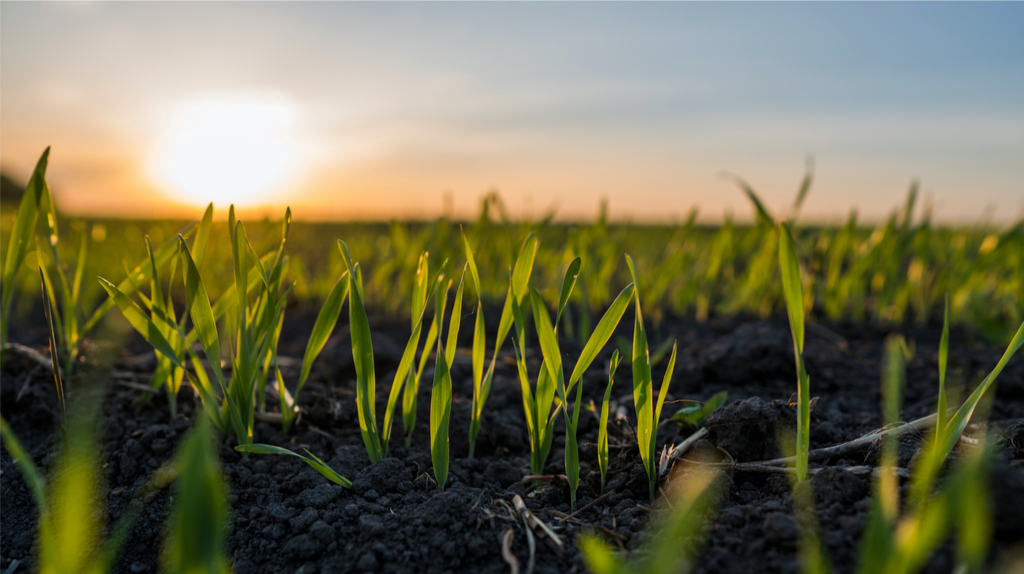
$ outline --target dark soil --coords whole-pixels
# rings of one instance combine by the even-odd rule
[[[401,417],[397,415],[389,458],[371,466],[361,440],[356,414],[354,373],[346,327],[338,326],[301,397],[302,420],[289,436],[270,424],[258,423],[255,440],[294,449],[307,448],[353,482],[351,491],[334,485],[293,457],[238,455],[231,440],[222,441],[221,458],[230,484],[233,518],[228,547],[236,572],[395,572],[509,572],[498,540],[510,527],[515,533],[513,550],[524,567],[528,559],[526,536],[501,504],[517,494],[567,542],[564,553],[538,541],[536,564],[538,573],[586,571],[573,539],[594,525],[614,533],[629,550],[643,543],[650,515],[664,505],[651,503],[633,432],[629,366],[620,369],[612,400],[627,420],[612,418],[609,487],[616,492],[577,517],[580,523],[559,521],[553,512],[569,512],[568,486],[559,478],[538,487],[524,485],[530,453],[519,387],[510,356],[500,363],[485,413],[475,459],[466,459],[471,385],[469,358],[459,355],[453,367],[450,479],[443,492],[434,485],[428,441],[429,374],[420,387],[418,420],[410,449],[402,443]],[[696,429],[669,421],[684,399],[703,400],[726,389],[730,400],[705,423],[710,433],[687,457],[757,461],[781,455],[777,437],[792,437],[796,410],[787,404],[796,387],[788,323],[780,317],[767,320],[719,319],[704,323],[668,319],[651,331],[652,347],[669,337],[679,340],[679,358],[659,432],[658,445],[680,442]],[[789,481],[784,475],[737,472],[726,478],[726,493],[709,526],[696,572],[797,572],[796,545],[801,525],[794,517]],[[880,427],[880,364],[886,332],[874,326],[842,324],[810,329],[805,353],[813,396],[821,397],[812,410],[812,449],[851,440]],[[117,519],[153,470],[171,458],[200,406],[188,387],[178,396],[182,414],[171,419],[163,394],[137,409],[143,393],[116,383],[105,387],[102,432],[109,523]],[[990,478],[995,523],[993,557],[1024,535],[1024,425],[1012,421],[1024,417],[1024,357],[1017,356],[999,378],[989,419],[1011,423],[990,425],[1001,446]],[[854,572],[869,502],[870,479],[838,468],[875,463],[877,447],[811,465],[832,467],[815,475],[813,483],[822,535],[836,572]],[[56,447],[57,402],[51,374],[11,353],[0,380],[2,412],[40,466],[47,467]],[[18,560],[22,572],[32,571],[37,514],[32,499],[9,455],[2,453],[0,567],[5,572]],[[907,328],[901,331],[917,345],[909,364],[902,418],[908,421],[933,413],[936,401],[938,328]],[[170,495],[166,489],[150,502],[118,560],[117,572],[157,572]],[[1004,349],[968,341],[964,333],[954,332],[948,384],[973,386],[996,364]],[[373,325],[378,389],[378,420],[382,420],[388,389],[408,332],[408,321],[379,321]],[[580,415],[581,507],[600,495],[596,458],[598,417],[586,411]],[[314,317],[288,319],[280,353],[300,358]],[[600,401],[605,381],[606,352],[584,378],[584,402]],[[132,340],[115,369],[147,374],[154,361],[133,359],[148,349]],[[559,424],[546,473],[562,474],[564,436]],[[949,543],[927,565],[928,572],[950,572],[953,549]],[[921,436],[901,436],[900,465],[908,465]],[[13,339],[43,347],[39,332],[22,332]],[[539,351],[529,356],[531,375],[539,369]],[[665,362],[655,367],[655,381],[660,381]],[[284,375],[294,382],[297,368]],[[628,326],[617,335],[631,337]]]

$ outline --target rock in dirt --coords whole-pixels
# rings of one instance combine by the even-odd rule
[[[795,380],[795,372],[792,341],[790,333],[784,326],[766,321],[743,324],[731,333],[718,339],[706,352],[701,363],[704,376],[712,380],[727,381],[739,381],[752,379],[777,378]]]
[[[921,433],[915,429],[899,434],[899,440],[897,454],[898,462],[898,466],[902,468],[908,468],[921,446],[923,438]],[[865,464],[876,466],[880,463],[882,450],[884,442],[883,437],[872,442],[865,454]]]
[[[706,424],[709,440],[714,444],[724,449],[737,461],[757,461],[775,458],[781,456],[777,438],[781,433],[791,436],[795,431],[796,410],[783,401],[777,400],[766,402],[757,397],[734,402],[719,409],[709,417]]]
[[[372,490],[379,493],[369,497],[375,500],[379,495],[397,492],[403,482],[413,478],[403,462],[395,458],[386,458],[366,468],[353,479],[352,491],[365,497],[367,492]]]
[[[821,506],[827,506],[836,503],[851,504],[868,496],[870,489],[870,478],[866,476],[859,476],[840,468],[831,467],[822,469],[813,476],[812,484],[817,504]]]

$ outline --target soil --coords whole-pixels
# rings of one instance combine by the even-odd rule
[[[524,484],[530,453],[518,381],[511,355],[499,363],[473,460],[466,457],[472,375],[468,356],[458,356],[453,367],[450,479],[443,491],[434,484],[429,447],[429,367],[419,390],[417,426],[409,449],[403,443],[400,417],[396,417],[390,457],[371,466],[363,445],[356,416],[354,372],[344,318],[326,347],[301,398],[302,420],[288,436],[278,426],[258,422],[254,440],[294,449],[307,448],[353,482],[351,490],[335,486],[294,457],[239,455],[232,440],[222,440],[221,458],[230,487],[233,516],[227,547],[237,573],[460,572],[509,573],[499,542],[506,529],[514,530],[513,551],[525,570],[529,555],[526,533],[505,508],[516,494],[566,541],[564,552],[538,540],[535,572],[586,572],[574,542],[578,533],[598,527],[628,550],[642,545],[652,513],[662,512],[662,502],[651,504],[633,430],[629,366],[619,369],[611,410],[626,414],[610,422],[611,462],[607,488],[613,493],[567,523],[555,514],[569,512],[568,486],[561,480],[564,433],[560,423],[545,473],[557,476],[546,483]],[[697,429],[669,420],[686,400],[706,400],[718,391],[729,391],[728,402],[705,422],[709,436],[685,456],[692,459],[759,461],[781,455],[777,437],[792,436],[796,411],[788,402],[795,389],[792,346],[785,316],[768,319],[720,318],[703,323],[669,318],[651,330],[652,348],[669,337],[679,340],[679,358],[658,434],[658,445],[679,443]],[[736,472],[726,477],[723,501],[709,517],[696,572],[797,572],[796,546],[801,526],[794,517],[790,485],[784,475]],[[880,427],[880,362],[887,330],[875,326],[845,323],[816,325],[807,332],[806,361],[816,402],[812,410],[811,445],[813,449],[851,440]],[[179,394],[180,414],[172,419],[162,394],[141,405],[142,392],[119,384],[104,386],[102,433],[108,524],[120,516],[152,471],[171,458],[200,406],[188,387]],[[1001,374],[989,416],[1000,445],[990,476],[994,515],[993,557],[1024,537],[1024,423],[1024,357],[1016,356]],[[840,468],[875,463],[877,447],[811,464],[826,468],[812,478],[822,537],[836,572],[854,572],[870,497],[870,478]],[[55,453],[58,409],[52,374],[12,353],[0,378],[2,413],[40,466],[46,467]],[[32,571],[37,513],[25,484],[6,451],[2,454],[0,570]],[[900,328],[914,344],[915,354],[908,364],[902,419],[913,420],[935,411],[939,328]],[[116,572],[157,572],[170,495],[165,489],[148,504],[117,561]],[[953,332],[948,385],[975,385],[997,362],[1004,349],[970,340],[966,333]],[[379,422],[408,329],[408,321],[373,321]],[[590,411],[580,414],[581,508],[601,495],[596,456],[598,418]],[[280,353],[300,358],[314,317],[301,316],[287,320]],[[146,374],[154,368],[144,343],[132,339],[115,369]],[[601,400],[610,345],[584,378],[584,403]],[[949,542],[927,563],[926,572],[950,572],[953,566],[954,548]],[[907,466],[921,440],[918,433],[901,436],[900,465]],[[15,332],[13,340],[44,347],[39,330]],[[626,316],[616,336],[631,337],[631,319]],[[532,374],[539,369],[539,350],[527,356]],[[665,360],[653,369],[660,383]],[[294,382],[296,368],[284,375]],[[579,351],[566,342],[568,355]]]

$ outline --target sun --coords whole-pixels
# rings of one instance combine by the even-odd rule
[[[297,153],[295,140],[292,134],[296,118],[295,108],[287,104],[240,100],[200,102],[186,106],[173,116],[173,121],[156,155],[155,172],[156,180],[175,191],[175,199],[202,205],[212,201],[219,206],[233,203],[240,207],[263,204],[274,201],[277,192],[296,175]]]

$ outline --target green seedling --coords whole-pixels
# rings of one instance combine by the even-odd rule
[[[270,445],[257,443],[237,445],[234,449],[240,452],[252,454],[277,454],[294,456],[299,458],[330,481],[345,488],[351,488],[352,484],[349,480],[342,476],[313,454],[308,449],[304,449],[308,457],[287,449]]]
[[[798,404],[796,442],[796,474],[798,481],[806,480],[808,465],[810,409],[809,379],[802,357],[804,345],[804,302],[802,281],[799,263],[788,225],[782,223],[779,229],[779,263],[782,280],[784,296],[790,322],[798,380],[797,400]]]
[[[728,395],[728,391],[722,391],[714,395],[703,404],[697,404],[681,408],[673,415],[672,419],[680,423],[686,423],[694,426],[698,426],[726,402]]]
[[[377,428],[375,410],[375,376],[371,336],[368,319],[363,302],[361,279],[361,272],[357,264],[353,263],[346,244],[339,240],[339,245],[348,271],[350,299],[349,307],[352,354],[357,377],[357,391],[356,395],[358,418],[363,441],[371,462],[376,462],[386,457],[385,447],[382,443]]]
[[[36,237],[36,252],[40,262],[41,280],[46,284],[49,295],[52,316],[59,318],[53,323],[56,328],[56,339],[61,343],[61,350],[65,360],[63,367],[66,374],[71,375],[78,356],[82,334],[79,329],[82,312],[80,302],[81,285],[86,259],[87,235],[82,233],[78,255],[74,273],[70,282],[60,261],[57,250],[59,237],[56,212],[50,192],[44,180],[42,201],[40,205],[42,218],[46,232],[44,237]],[[57,291],[50,276],[50,262],[56,274],[61,306],[57,305],[56,295]],[[45,243],[50,248],[45,252],[40,243]]]
[[[634,404],[637,418],[637,436],[640,453],[649,478],[650,499],[654,499],[658,473],[658,465],[656,453],[657,429],[661,414],[675,367],[677,349],[674,344],[659,393],[656,406],[654,402],[650,357],[639,297],[634,289],[633,296],[635,308],[634,332],[631,363],[632,367]],[[637,276],[635,266],[631,257],[626,255],[626,260],[635,285],[637,281]]]
[[[683,479],[672,480],[669,490],[670,506],[652,524],[653,535],[641,553],[644,558],[633,560],[625,560],[616,555],[608,545],[592,533],[581,537],[579,547],[585,563],[594,574],[635,574],[686,573],[692,570],[699,552],[699,540],[706,513],[716,507],[719,494],[715,485],[716,473],[697,471]]]
[[[573,507],[579,475],[578,453],[575,429],[577,425],[581,394],[578,388],[574,412],[569,413],[568,395],[611,336],[633,293],[633,285],[627,286],[608,310],[586,344],[568,383],[565,382],[557,335],[540,294],[534,288],[527,291],[528,271],[520,273],[521,256],[511,276],[510,295],[506,300],[506,307],[511,313],[516,331],[514,348],[531,446],[531,469],[534,474],[541,474],[551,447],[555,419],[560,411],[565,414],[566,434],[565,462]],[[526,311],[526,295],[529,295],[534,318],[544,360],[537,378],[535,391],[531,384],[525,361]],[[577,257],[569,266],[563,278],[555,324],[559,323],[564,306],[570,296],[579,272],[580,261]]]
[[[934,481],[946,459],[967,427],[974,412],[981,400],[1012,357],[1024,343],[1024,323],[1022,323],[996,366],[975,389],[940,430],[932,444],[919,459],[911,489],[910,497],[914,501],[920,501],[926,498]]]
[[[42,296],[47,323],[52,367],[60,410],[61,435],[64,443],[68,444],[67,413],[67,409],[64,386],[57,351],[57,343],[55,337],[52,302],[48,295],[47,283],[42,278],[44,273],[41,265],[39,271],[41,279]]]
[[[293,397],[289,403],[287,391],[283,388],[283,378],[276,364],[276,341],[271,347],[274,357],[274,367],[277,372],[276,378],[280,387],[278,392],[281,402],[283,429],[287,433],[291,426],[297,411],[299,396],[309,376],[313,364],[325,345],[339,318],[342,306],[348,295],[350,284],[346,271],[338,280],[325,300],[319,312],[311,332],[303,357],[300,375]],[[275,339],[279,337],[281,320],[279,320],[275,334]]]
[[[469,433],[469,448],[468,457],[473,458],[476,440],[480,429],[483,407],[493,379],[493,370],[489,369],[485,376],[484,365],[486,350],[486,329],[483,308],[483,295],[480,277],[476,262],[468,240],[462,235],[467,264],[477,298],[473,336],[472,357],[473,394],[471,408],[471,417]]]
[[[0,420],[0,426],[8,451],[17,463],[36,500],[39,516],[38,539],[38,572],[49,574],[68,572],[105,572],[111,570],[100,545],[101,526],[99,509],[94,506],[100,498],[102,476],[99,461],[95,454],[95,444],[84,425],[79,425],[68,435],[72,442],[63,442],[63,454],[52,473],[48,484],[44,483],[41,475],[16,438],[5,420]]]
[[[165,389],[172,417],[177,413],[177,395],[186,372],[185,365],[192,356],[190,345],[196,338],[195,330],[184,334],[186,315],[177,320],[169,286],[165,294],[159,285],[159,270],[162,262],[171,262],[168,283],[172,284],[178,261],[170,256],[177,245],[177,240],[168,241],[159,251],[154,250],[151,240],[147,235],[146,240],[148,258],[144,273],[131,271],[126,281],[148,277],[150,281],[150,298],[138,293],[149,312],[149,316],[129,298],[128,294],[139,289],[135,284],[128,290],[99,277],[97,279],[108,295],[108,300],[119,308],[132,325],[157,352],[157,366],[150,380],[151,387]],[[211,202],[206,209],[195,236],[193,246],[200,264],[205,254],[213,218],[213,206]],[[207,404],[208,412],[217,418],[215,408],[216,404],[208,380],[203,377],[202,381],[197,381],[197,388]]]
[[[406,348],[409,358],[404,370],[400,368],[402,378],[397,378],[392,387],[392,394],[389,398],[389,411],[393,412],[393,402],[398,400],[398,391],[402,390],[402,406],[403,426],[406,448],[410,447],[416,420],[419,386],[431,350],[438,337],[438,322],[432,320],[417,368],[414,372],[412,368],[421,335],[427,304],[443,274],[439,272],[432,283],[429,276],[428,253],[422,251],[417,268],[416,280],[413,290],[411,314],[412,326],[412,334]],[[390,431],[390,419],[385,421],[385,433]],[[440,268],[445,269],[447,261]]]
[[[607,472],[609,467],[609,446],[608,431],[609,407],[612,389],[614,382],[614,376],[620,362],[620,356],[618,350],[614,350],[609,362],[608,371],[608,383],[604,394],[599,418],[598,443],[598,459],[601,478],[601,493],[603,494],[605,490]]]
[[[523,304],[523,297],[531,276],[538,247],[537,235],[531,233],[522,244],[514,264],[509,286],[501,316],[494,347],[487,371],[483,372],[486,338],[482,307],[479,300],[481,289],[480,278],[473,253],[468,242],[464,237],[465,252],[474,284],[478,294],[477,317],[474,331],[473,356],[474,389],[469,436],[469,457],[473,456],[477,437],[479,433],[484,407],[492,385],[498,353],[514,324],[514,310]],[[520,341],[525,334],[525,326],[524,332],[519,335]]]
[[[280,248],[273,260],[271,271],[267,271],[260,257],[255,254],[246,237],[244,225],[234,217],[234,205],[229,212],[236,297],[234,304],[237,315],[231,335],[234,352],[230,384],[226,379],[221,364],[220,343],[215,314],[195,261],[184,238],[179,238],[179,250],[183,273],[189,314],[208,363],[223,394],[223,405],[219,420],[223,428],[230,428],[241,444],[251,444],[257,399],[256,388],[260,378],[260,366],[266,366],[266,361],[287,293],[281,289],[287,261]],[[204,366],[199,360],[192,360],[197,372],[195,387],[200,388],[206,404],[213,391],[201,383],[203,378],[209,379]],[[285,219],[284,235],[287,236],[290,213],[288,209]],[[258,278],[254,283],[250,279],[254,272]]]
[[[561,406],[551,417],[552,419],[559,409],[563,413],[566,429],[565,454],[565,467],[570,489],[570,501],[572,509],[576,508],[576,492],[579,482],[579,463],[576,433],[582,398],[582,376],[610,338],[625,311],[634,292],[634,285],[629,285],[620,294],[606,312],[586,343],[567,383],[565,379],[557,335],[540,294],[535,288],[531,288],[530,295],[535,325],[544,360],[541,375],[538,379],[537,394],[534,404],[533,420],[537,422],[546,419],[546,409],[550,410],[550,403],[543,403],[541,393],[543,388],[541,384],[545,371],[554,383],[554,389]],[[578,275],[581,262],[577,257],[568,267],[563,280],[555,323],[559,322],[565,304],[568,300]],[[569,396],[575,386],[576,393],[571,414],[569,410]],[[547,437],[539,437],[538,444],[543,445]]]
[[[45,178],[49,147],[40,159],[26,189],[12,233],[4,268],[3,285],[3,315],[0,319],[0,348],[6,349],[8,318],[10,313],[18,267],[24,261],[29,243],[34,243],[38,266],[42,271],[41,280],[46,286],[53,321],[54,335],[63,362],[54,363],[63,369],[65,377],[71,375],[77,362],[82,341],[116,302],[109,297],[86,318],[86,311],[83,307],[83,294],[82,283],[87,261],[88,235],[83,227],[73,272],[67,273],[58,254],[60,236],[57,211]],[[130,295],[152,275],[150,261],[155,258],[151,253],[149,258],[139,264],[117,288]],[[155,256],[156,260],[162,265],[171,260],[176,249],[176,241],[166,242]],[[190,224],[179,232],[187,236],[195,230],[195,224]],[[35,233],[36,221],[41,219],[43,223],[39,234]]]
[[[456,294],[450,320],[446,344],[442,346],[442,337],[438,335],[431,397],[430,414],[430,442],[433,471],[438,487],[443,490],[447,480],[449,461],[449,427],[452,396],[452,385],[450,367],[454,359],[461,320],[463,293],[466,269],[464,268]],[[437,290],[435,305],[435,323],[438,333],[441,334],[448,290],[451,284],[450,279],[443,289]]]
[[[149,499],[173,480],[177,473],[165,466],[155,471],[133,498],[133,502],[113,526],[107,539],[102,539],[103,493],[101,461],[98,456],[100,450],[91,422],[80,416],[72,416],[71,431],[61,445],[62,456],[58,457],[47,481],[23,447],[5,419],[0,416],[0,432],[5,447],[18,468],[31,493],[39,513],[37,537],[37,571],[43,574],[61,574],[68,572],[103,574],[112,571],[119,552]]]
[[[385,426],[382,432],[378,432],[375,413],[375,376],[371,336],[368,319],[363,302],[362,274],[359,264],[352,260],[348,247],[343,241],[339,240],[338,245],[348,271],[350,324],[353,356],[357,377],[357,408],[361,434],[371,462],[376,462],[386,457],[394,410],[397,404],[400,389],[407,384],[419,337],[419,330],[425,310],[425,305],[419,309],[419,315],[393,381],[385,416]],[[429,291],[424,295],[424,299],[433,293],[441,279],[440,273]],[[426,271],[425,263],[422,269]]]
[[[935,441],[941,440],[941,434],[946,425],[947,413],[947,401],[945,383],[946,374],[948,362],[949,344],[949,298],[947,295],[945,303],[943,329],[941,337],[938,356],[939,382],[936,426],[935,433]]]
[[[862,539],[862,557],[859,571],[864,574],[871,572],[883,572],[887,561],[894,551],[894,532],[899,520],[900,503],[898,478],[896,474],[898,436],[885,436],[879,466],[881,472],[875,477],[873,498],[867,526]],[[886,342],[886,352],[882,372],[882,405],[883,421],[887,426],[896,423],[899,419],[901,396],[905,381],[905,360],[902,337],[891,335]]]
[[[209,574],[228,574],[232,570],[225,552],[230,508],[227,500],[228,486],[218,460],[214,432],[209,421],[204,417],[185,440],[177,455],[174,464],[178,477],[173,489],[173,501],[163,551],[164,571],[170,574],[189,574],[202,572]]]
[[[0,355],[6,354],[6,345],[8,341],[8,332],[15,290],[15,279],[28,253],[28,248],[32,242],[39,213],[42,207],[44,195],[48,196],[45,176],[50,148],[47,147],[38,161],[23,194],[9,239],[3,267],[1,300],[2,310],[0,314]]]
[[[932,461],[946,459],[945,445],[939,440],[930,441],[922,452],[911,479],[911,493],[901,512],[897,478],[894,472],[896,463],[896,437],[892,436],[883,447],[882,460],[874,488],[875,493],[862,542],[861,558],[858,571],[862,573],[907,574],[919,572],[953,527],[957,526],[958,572],[980,572],[990,545],[992,519],[985,488],[989,455],[984,445],[965,451],[955,470],[936,493],[932,493],[936,476]],[[905,374],[905,346],[899,338],[891,338],[887,343],[885,367],[883,371],[883,411],[886,422],[895,422],[899,412],[899,394]]]
[[[55,343],[52,349],[53,364],[55,369],[62,368],[66,376],[70,375],[78,355],[81,335],[79,330],[80,314],[79,295],[85,262],[86,238],[83,234],[73,279],[70,283],[57,256],[58,231],[56,213],[45,177],[49,151],[48,147],[39,160],[23,196],[9,242],[3,277],[3,318],[0,318],[0,346],[4,346],[7,340],[8,318],[10,313],[18,267],[25,260],[29,243],[35,243],[41,282],[45,284],[50,325]],[[59,280],[60,306],[57,302],[57,291],[50,279],[49,268],[51,259]],[[45,232],[42,237],[34,234],[37,219],[42,219]],[[63,364],[57,359],[58,354],[63,356],[65,360]],[[46,244],[49,248],[44,251],[42,244]]]

